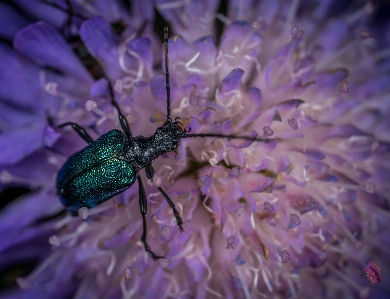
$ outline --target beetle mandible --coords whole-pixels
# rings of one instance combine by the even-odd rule
[[[139,187],[139,204],[143,222],[143,231],[141,240],[147,253],[155,260],[161,258],[152,251],[146,241],[146,234],[147,226],[146,222],[147,204],[146,192],[139,171],[145,168],[146,175],[149,180],[153,181],[154,169],[152,165],[154,160],[165,153],[175,150],[178,146],[182,138],[199,137],[211,137],[241,139],[253,141],[268,141],[264,139],[245,136],[214,134],[189,134],[185,127],[186,123],[178,120],[172,121],[170,111],[169,63],[168,54],[168,27],[164,27],[164,36],[165,68],[167,104],[167,119],[164,125],[158,128],[154,134],[148,137],[140,136],[133,137],[129,125],[118,104],[115,100],[111,83],[109,87],[111,102],[117,111],[122,130],[113,129],[94,141],[82,127],[75,123],[69,122],[59,125],[60,128],[71,126],[89,145],[69,158],[60,170],[57,176],[57,189],[61,202],[69,211],[76,212],[82,207],[92,208],[106,201],[130,188],[137,179]],[[161,187],[157,187],[169,205],[172,210],[181,233],[183,230],[183,222],[174,204],[167,194]]]

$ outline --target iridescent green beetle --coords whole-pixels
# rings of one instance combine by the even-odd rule
[[[145,189],[139,173],[140,169],[144,169],[149,180],[153,180],[154,170],[152,164],[156,158],[177,148],[182,138],[197,137],[213,137],[241,139],[253,141],[265,141],[267,140],[246,136],[227,135],[217,134],[189,134],[185,127],[187,122],[183,123],[177,120],[173,122],[170,115],[170,97],[168,47],[168,27],[164,28],[164,36],[167,103],[167,121],[163,126],[158,128],[152,136],[147,137],[141,136],[133,137],[128,123],[114,97],[112,87],[109,83],[110,96],[112,104],[118,112],[120,124],[123,131],[117,130],[110,131],[94,141],[84,129],[77,124],[68,122],[61,125],[59,127],[71,126],[89,145],[82,150],[70,157],[60,170],[57,177],[57,190],[62,203],[69,211],[76,212],[81,208],[92,208],[104,202],[128,189],[138,180],[139,186],[139,201],[143,222],[143,233],[141,239],[144,245],[145,249],[154,260],[162,257],[154,254],[146,242],[146,222],[147,202]],[[183,231],[183,222],[174,204],[166,193],[161,187],[157,187],[168,203],[173,212],[180,230]]]

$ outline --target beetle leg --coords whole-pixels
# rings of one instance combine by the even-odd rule
[[[176,209],[174,204],[167,194],[161,187],[157,187],[158,189],[164,197],[165,199],[168,203],[173,212],[174,215],[180,230],[182,232],[184,231],[182,226],[183,224],[183,222],[180,216],[180,215]]]
[[[126,135],[129,140],[132,138],[132,135],[130,127],[126,118],[122,113],[120,107],[116,101],[115,98],[114,92],[112,86],[112,84],[107,79],[108,83],[111,100],[112,105],[114,106],[118,113],[118,115],[122,130],[124,131]]]
[[[69,122],[59,125],[58,127],[62,128],[66,126],[70,126],[78,133],[80,137],[86,141],[86,142],[90,144],[94,141],[93,140],[87,132],[87,131],[77,124],[75,123]]]
[[[145,167],[145,170],[147,178],[152,182],[153,182],[153,179],[155,171],[152,165],[149,165]]]
[[[182,228],[183,222],[174,204],[167,194],[161,187],[157,187],[167,202],[172,210],[178,225],[181,232],[183,232],[183,226]],[[151,165],[149,165],[145,167],[145,171],[148,179],[151,181],[153,181],[154,171],[155,173],[153,166]]]
[[[142,235],[141,240],[144,246],[145,250],[152,258],[154,260],[161,258],[163,258],[162,256],[158,256],[153,253],[147,243],[146,238],[147,237],[146,233],[147,229],[146,220],[147,205],[146,194],[144,186],[140,176],[138,175],[137,180],[138,178],[139,188],[139,201],[140,211],[142,216],[143,222],[143,231]]]

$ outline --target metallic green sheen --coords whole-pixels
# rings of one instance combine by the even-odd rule
[[[75,212],[82,207],[92,208],[104,202],[127,189],[133,185],[135,181],[137,173],[130,163],[127,161],[119,159],[119,156],[123,156],[123,152],[126,142],[126,137],[120,130],[112,130],[105,134],[85,148],[71,157],[67,161],[59,172],[57,178],[57,189],[62,202],[67,209]]]

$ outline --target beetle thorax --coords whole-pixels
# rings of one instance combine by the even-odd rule
[[[170,152],[177,148],[181,140],[185,135],[185,133],[178,123],[174,122],[175,123],[167,123],[157,129],[153,135],[149,137],[139,136],[132,138],[128,146],[126,147],[124,159],[132,163],[136,168],[140,169],[152,164],[156,158],[168,152]]]

